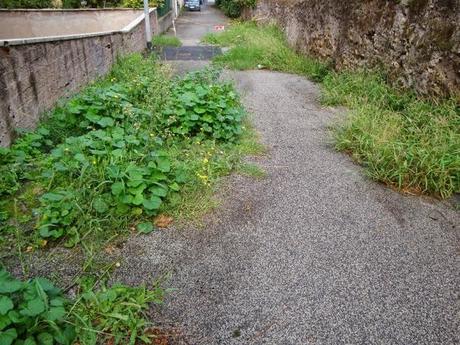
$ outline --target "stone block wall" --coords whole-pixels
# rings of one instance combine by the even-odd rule
[[[157,26],[155,26],[159,29],[155,32],[158,34],[158,33],[162,33],[166,31],[171,27],[173,19],[174,13],[173,15],[173,10],[171,10],[163,16],[159,18],[158,19]]]
[[[283,28],[290,44],[303,53],[331,61],[337,69],[367,66],[383,68],[387,71],[392,82],[396,85],[414,89],[419,93],[427,95],[452,96],[460,99],[460,0],[279,0],[259,0],[256,9],[246,14],[263,21],[275,21]]]
[[[64,39],[27,44],[4,46],[0,47],[0,146],[8,146],[14,140],[15,130],[19,128],[30,129],[35,127],[42,113],[52,108],[59,99],[72,95],[91,81],[107,73],[116,60],[117,56],[133,52],[142,51],[145,47],[145,32],[143,20],[128,32],[119,32],[68,39]],[[156,11],[151,11],[152,31],[159,33]],[[166,30],[171,24],[164,23],[161,30]]]

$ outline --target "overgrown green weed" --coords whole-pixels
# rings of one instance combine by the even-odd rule
[[[153,45],[162,47],[165,46],[178,47],[182,46],[182,43],[178,37],[169,35],[157,35],[159,36],[154,36],[153,41]]]
[[[239,70],[254,69],[267,69],[271,70],[304,75],[315,81],[321,81],[327,73],[327,65],[318,61],[295,53],[289,46],[285,40],[283,32],[276,25],[269,25],[259,26],[254,22],[243,22],[233,21],[224,32],[207,34],[203,39],[204,43],[215,44],[231,48],[228,52],[215,58],[215,63]]]
[[[258,150],[251,128],[246,126],[246,114],[232,84],[219,79],[220,70],[210,69],[191,73],[183,77],[172,78],[168,69],[153,58],[143,58],[139,53],[119,60],[108,76],[92,84],[71,99],[63,102],[46,116],[35,131],[22,133],[11,147],[0,149],[0,254],[2,258],[15,257],[23,266],[31,260],[22,260],[27,255],[46,255],[47,248],[63,246],[74,249],[82,266],[72,281],[79,286],[80,292],[67,314],[59,318],[64,324],[58,327],[54,319],[47,318],[51,306],[35,281],[16,282],[21,286],[34,285],[39,295],[32,303],[40,304],[30,322],[40,323],[44,328],[37,331],[22,329],[22,321],[8,314],[23,289],[14,290],[15,296],[3,295],[0,282],[0,321],[8,317],[11,323],[0,325],[0,337],[4,335],[9,339],[5,344],[22,343],[69,343],[60,336],[69,323],[75,333],[72,338],[83,344],[94,344],[104,342],[127,343],[148,342],[145,332],[147,320],[143,313],[150,302],[157,303],[162,299],[163,289],[146,289],[142,287],[108,286],[106,279],[90,286],[84,283],[88,278],[105,275],[117,266],[101,258],[114,240],[121,241],[134,232],[141,236],[155,230],[156,219],[162,216],[175,221],[198,220],[216,204],[213,194],[222,178],[236,169],[245,153]],[[51,322],[47,324],[41,321],[42,314]],[[28,268],[23,267],[23,276],[28,277]],[[3,270],[7,282],[13,279]],[[48,275],[54,277],[55,271],[51,269]]]
[[[418,194],[423,193],[446,198],[460,191],[460,106],[453,100],[424,100],[407,91],[401,92],[389,87],[382,74],[365,71],[330,73],[323,81],[322,102],[328,105],[344,105],[350,108],[350,113],[344,122],[338,125],[335,131],[336,147],[340,150],[350,152],[355,160],[364,165],[370,177],[388,184],[406,192]]]

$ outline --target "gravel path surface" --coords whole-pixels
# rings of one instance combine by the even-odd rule
[[[321,107],[317,101],[319,90],[314,84],[298,76],[264,71],[232,72],[256,127],[269,151],[268,155],[254,160],[267,171],[269,177],[260,180],[233,175],[222,193],[223,204],[208,221],[203,229],[168,229],[130,240],[122,250],[126,259],[116,277],[130,283],[148,282],[162,274],[170,273],[169,286],[176,288],[161,309],[152,311],[156,320],[161,320],[163,325],[177,327],[182,334],[175,342],[183,344],[459,344],[460,317],[459,294],[460,271],[459,260],[459,214],[444,204],[425,198],[404,196],[366,178],[361,167],[353,164],[348,156],[333,150],[327,127],[341,114],[337,110]]]
[[[246,106],[254,115],[254,122],[270,152],[258,162],[269,174],[262,182],[233,175],[225,193],[225,202],[204,229],[167,230],[134,240],[124,248],[129,258],[119,274],[130,282],[148,281],[161,274],[172,272],[170,286],[177,288],[162,310],[162,319],[181,328],[186,335],[183,342],[191,344],[455,344],[459,343],[458,292],[459,281],[458,248],[459,215],[442,204],[416,197],[405,197],[364,177],[360,168],[352,163],[348,157],[334,151],[330,146],[326,127],[335,115],[331,110],[320,108],[316,100],[318,93],[317,87],[302,78],[284,74],[257,71],[236,73],[235,78],[245,97]]]

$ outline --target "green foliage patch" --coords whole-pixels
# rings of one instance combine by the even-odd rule
[[[257,0],[216,0],[216,4],[228,17],[232,18],[236,18],[240,17],[242,13],[245,8],[253,8],[256,4]]]
[[[143,0],[122,0],[121,3],[121,7],[132,8],[143,8]],[[163,0],[149,0],[149,6],[154,7],[159,7],[163,5],[165,1]]]
[[[283,32],[276,25],[266,25],[260,26],[253,22],[235,22],[229,25],[224,32],[207,34],[203,39],[206,43],[219,45],[231,48],[229,51],[222,55],[215,57],[215,63],[239,70],[254,69],[266,69],[304,75],[315,81],[321,81],[328,72],[326,64],[318,62],[317,60],[297,54],[290,48],[285,39]]]
[[[231,84],[219,81],[219,72],[215,70],[194,72],[182,78],[168,79],[166,71],[153,60],[134,55],[118,63],[109,76],[54,110],[35,132],[23,134],[9,149],[0,150],[1,169],[0,194],[8,198],[21,200],[21,212],[27,214],[26,228],[35,228],[34,232],[28,233],[38,243],[40,239],[53,240],[63,239],[66,246],[72,247],[85,238],[94,240],[110,237],[111,233],[123,231],[129,224],[141,222],[165,210],[164,202],[168,197],[171,201],[185,183],[208,184],[201,176],[217,175],[212,170],[202,174],[203,163],[208,170],[214,158],[221,159],[215,149],[204,163],[196,157],[199,163],[183,164],[183,155],[188,149],[184,146],[208,141],[214,148],[234,146],[241,134],[244,111]],[[16,223],[18,217],[3,203],[2,217],[11,219],[10,225]],[[201,150],[205,146],[195,145]]]
[[[164,113],[167,116],[163,118],[162,123],[164,127],[171,131],[172,134],[195,137],[200,140],[212,139],[220,141],[236,141],[239,137],[241,133],[241,122],[244,114],[244,110],[239,102],[239,98],[231,84],[227,83],[216,82],[218,77],[213,71],[206,73],[200,72],[192,72],[178,82],[177,86],[173,91],[173,97],[174,101],[167,107]]]
[[[117,344],[125,343],[134,344],[142,342],[148,344],[153,340],[144,332],[151,325],[145,314],[151,304],[161,304],[167,291],[155,284],[150,290],[143,286],[133,287],[117,284],[108,287],[103,283],[88,279],[81,282],[80,292],[73,302],[63,295],[62,291],[45,278],[37,278],[25,281],[21,281],[12,277],[5,269],[0,269],[0,345],[50,345],[57,344],[68,345],[76,343],[87,345],[110,342]],[[96,282],[101,286],[95,290]]]
[[[0,0],[0,8],[6,8],[10,9],[17,8],[48,8],[52,7],[52,0]]]
[[[48,280],[44,278],[36,278],[25,282],[15,279],[5,269],[0,269],[0,344],[5,345],[15,344],[34,345],[34,344],[47,345],[58,344],[71,345],[75,337],[75,331],[73,326],[66,322],[66,311],[69,301],[63,297],[62,292],[57,288]]]
[[[61,2],[57,1],[49,0],[0,0],[0,8],[16,9],[22,9],[20,8],[28,9],[28,8],[32,9],[51,8],[55,7],[70,8],[77,8],[81,7],[81,0],[61,0]],[[122,0],[87,0],[87,7],[116,7],[120,5]],[[128,1],[136,1],[134,0],[125,0]]]
[[[400,92],[388,86],[382,74],[363,71],[332,73],[324,79],[322,101],[328,105],[346,105],[351,111],[346,120],[337,126],[335,132],[336,146],[339,150],[350,152],[354,159],[365,166],[369,176],[410,193],[424,193],[446,198],[460,191],[460,108],[456,100],[424,100],[409,92]]]
[[[99,267],[93,266],[94,256],[103,251],[113,238],[123,239],[133,231],[146,235],[155,230],[155,216],[167,214],[178,221],[198,218],[212,206],[211,197],[218,180],[235,169],[245,151],[242,147],[256,147],[244,121],[245,113],[232,84],[220,80],[218,70],[212,69],[194,72],[183,77],[171,78],[168,68],[152,58],[134,54],[119,61],[107,77],[97,81],[69,100],[63,102],[44,117],[35,132],[22,132],[12,146],[0,149],[0,254],[4,257],[15,255],[19,257],[54,246],[76,247],[86,257],[80,275],[90,271],[92,276],[101,274]],[[148,323],[144,313],[150,303],[160,303],[164,292],[161,288],[128,287],[116,284],[111,287],[100,281],[90,284],[78,283],[80,292],[71,304],[62,298],[62,294],[47,281],[39,278],[23,283],[2,272],[0,278],[8,280],[7,286],[21,286],[13,291],[0,290],[0,319],[6,322],[0,334],[7,344],[31,344],[67,344],[74,340],[83,344],[148,342],[145,332]],[[17,309],[20,314],[30,303],[34,309],[29,319],[19,321],[11,310]],[[62,299],[62,305],[50,304],[56,298]]]
[[[113,341],[114,344],[134,344],[141,343],[150,344],[152,340],[145,331],[151,324],[145,314],[149,307],[149,304],[161,304],[164,298],[165,290],[158,286],[148,289],[144,286],[131,287],[120,284],[115,284],[109,288],[104,286],[95,292],[92,287],[94,283],[90,280],[83,285],[82,291],[72,308],[71,318],[71,322],[75,325],[76,341],[82,344],[89,345],[94,345]]]

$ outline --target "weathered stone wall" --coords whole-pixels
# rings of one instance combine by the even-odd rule
[[[174,18],[173,10],[171,10],[163,16],[159,18],[158,18],[156,26],[157,30],[156,29],[156,34],[165,32],[166,31],[172,26],[173,16]]]
[[[0,146],[8,146],[14,138],[15,129],[21,128],[30,129],[35,127],[41,113],[52,108],[58,99],[72,95],[82,87],[94,79],[107,73],[118,56],[132,52],[140,51],[145,48],[145,29],[143,20],[129,32],[121,32],[71,39],[58,40],[29,44],[12,45],[0,47]],[[171,23],[162,18],[159,21],[154,10],[150,15],[153,32],[157,33],[167,29]]]
[[[380,66],[388,70],[391,80],[398,85],[413,88],[422,94],[453,95],[460,98],[460,0],[280,0],[259,0],[257,8],[250,14],[257,19],[267,21],[275,20],[284,30],[290,43],[301,52],[331,61],[338,69],[365,66]]]

